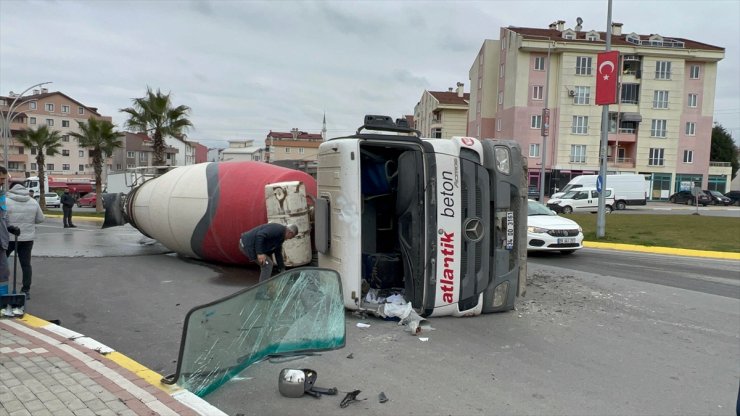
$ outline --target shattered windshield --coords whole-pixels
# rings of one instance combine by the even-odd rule
[[[192,309],[186,316],[176,374],[162,381],[169,384],[176,383],[202,397],[213,391],[248,366],[268,356],[342,348],[345,343],[345,319],[340,278],[336,271],[316,268],[302,268],[288,271],[262,283],[236,293],[226,298]]]

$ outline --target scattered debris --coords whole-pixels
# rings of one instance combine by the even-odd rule
[[[355,325],[359,328],[369,328],[371,325],[364,323],[359,322]]]
[[[357,397],[361,392],[361,390],[354,390],[354,391],[347,393],[345,397],[344,397],[341,402],[339,407],[344,408],[348,407],[351,403],[358,401]]]
[[[354,357],[353,358],[353,353],[351,353],[345,358],[349,359],[353,359]]]
[[[423,342],[426,342],[430,339],[427,337],[420,337],[419,340]]]
[[[389,400],[387,396],[386,396],[384,392],[381,392],[379,395],[379,403],[385,403]]]

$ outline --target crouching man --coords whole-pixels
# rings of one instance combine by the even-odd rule
[[[298,232],[298,227],[294,224],[285,225],[274,223],[268,223],[256,227],[241,235],[239,243],[240,250],[252,261],[258,264],[261,268],[259,282],[263,282],[271,277],[273,269],[273,254],[278,267],[277,271],[282,272],[285,268],[282,252],[282,246],[285,240],[288,240],[296,236]]]

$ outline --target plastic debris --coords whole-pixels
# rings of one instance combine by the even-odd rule
[[[347,393],[345,397],[344,397],[341,402],[339,407],[344,408],[348,407],[351,403],[358,401],[357,397],[361,391],[362,390],[354,390],[354,391]]]
[[[389,400],[387,396],[386,396],[384,392],[381,392],[379,395],[379,403],[385,403]]]
[[[430,339],[427,337],[419,337],[419,340],[423,342],[426,342]]]
[[[371,325],[364,323],[359,322],[355,325],[359,328],[369,328]]]
[[[354,357],[353,358],[353,353],[351,353],[345,358],[349,359],[353,359]]]

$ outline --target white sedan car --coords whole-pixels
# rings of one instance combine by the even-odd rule
[[[46,206],[47,208],[52,207],[60,208],[61,204],[59,194],[52,192],[44,194]]]
[[[582,229],[577,223],[569,219],[561,217],[544,205],[534,200],[528,200],[528,220],[527,227],[528,251],[559,251],[564,254],[572,254],[576,250],[582,248],[583,236]]]

